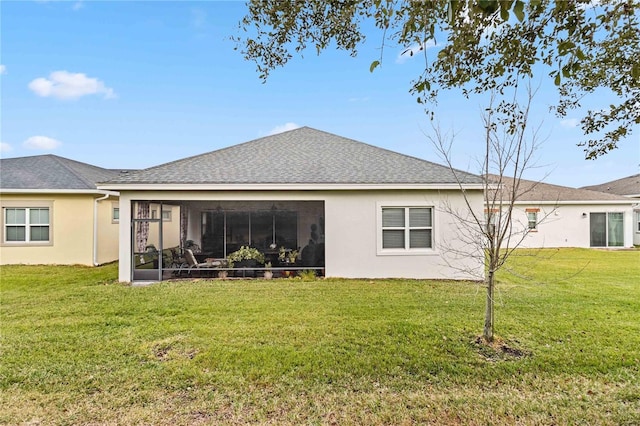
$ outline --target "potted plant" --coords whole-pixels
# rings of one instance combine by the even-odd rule
[[[279,255],[278,258],[281,264],[290,265],[294,265],[296,261],[299,254],[297,250],[291,249],[286,249],[282,246],[279,251]],[[295,271],[284,270],[282,273],[284,277],[290,277],[294,275]]]
[[[224,279],[228,278],[228,270],[226,269],[222,269],[217,272],[217,274],[218,278],[223,279]],[[233,266],[226,259],[222,259],[220,263],[219,269],[220,268],[228,268]]]
[[[290,263],[295,263],[299,254],[297,250],[290,250],[286,249],[282,246],[279,251],[279,255],[278,257],[281,262]]]
[[[271,269],[272,265],[271,262],[266,262],[265,265],[264,278],[267,279],[272,279],[273,277],[273,272]]]
[[[228,255],[227,258],[230,267],[254,267],[258,264],[264,264],[265,260],[264,254],[255,248],[247,246],[241,246],[240,249]]]

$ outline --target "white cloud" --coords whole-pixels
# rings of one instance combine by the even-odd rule
[[[560,124],[562,127],[567,128],[573,128],[577,127],[580,123],[580,120],[575,118],[570,118],[572,119],[566,119],[561,121]]]
[[[84,6],[84,0],[76,0],[72,6],[72,9],[75,11],[82,9]],[[54,3],[61,2],[68,3],[69,0],[33,0],[37,3],[42,4]]]
[[[204,10],[197,8],[192,8],[191,11],[191,26],[196,29],[201,29],[206,26],[207,18],[207,14]]]
[[[273,128],[268,134],[268,135],[272,135],[296,129],[302,126],[292,122],[288,122],[283,125],[280,125]]]
[[[23,142],[23,145],[25,148],[37,150],[52,150],[58,148],[62,143],[55,139],[44,136],[32,136]]]
[[[112,88],[106,87],[104,83],[96,78],[91,78],[82,73],[72,73],[65,71],[55,71],[50,74],[48,79],[43,77],[35,79],[29,83],[28,88],[41,97],[47,97],[51,96],[60,99],[77,99],[85,95],[103,94],[105,99],[115,98],[116,96]]]
[[[425,42],[421,44],[415,44],[406,49],[399,53],[397,57],[395,62],[399,64],[403,64],[409,59],[421,52],[429,49],[434,47],[438,47],[439,45],[435,43],[434,39],[430,39]]]
[[[11,145],[7,143],[3,142],[0,142],[0,152],[8,152],[12,150],[13,149]]]
[[[6,74],[7,73],[6,68],[6,66],[1,64],[0,65],[0,75]]]
[[[207,19],[207,13],[203,10],[198,8],[194,8],[190,10],[191,14],[189,24],[195,38],[200,40],[205,39],[208,35],[208,29],[209,27]]]

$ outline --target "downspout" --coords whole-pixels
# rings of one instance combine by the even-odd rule
[[[100,191],[105,195],[102,197],[94,199],[94,207],[93,230],[93,266],[98,266],[99,265],[97,257],[98,257],[97,253],[98,249],[98,203],[109,198],[110,196],[114,195],[119,195],[118,193],[110,192],[104,192]]]

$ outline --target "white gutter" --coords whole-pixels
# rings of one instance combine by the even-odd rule
[[[145,191],[224,191],[228,190],[235,191],[243,190],[260,191],[295,190],[309,191],[332,190],[388,190],[411,189],[434,190],[460,190],[459,185],[455,183],[447,184],[400,183],[396,184],[333,184],[321,183],[315,184],[311,183],[297,184],[251,184],[243,183],[241,184],[103,184],[98,186],[99,189],[121,191],[132,191],[134,190]],[[479,190],[484,189],[484,185],[479,183],[474,184],[463,184],[464,190]]]
[[[98,245],[98,204],[99,202],[107,199],[111,196],[118,196],[119,194],[115,192],[106,192],[100,191],[99,194],[104,194],[104,196],[94,200],[94,204],[93,233],[93,263],[94,267],[99,265],[97,257]]]
[[[517,205],[554,205],[558,206],[563,205],[633,205],[633,200],[627,200],[584,200],[580,201],[578,200],[564,201],[560,200],[556,201],[515,201],[514,204]],[[506,200],[503,204],[509,204]]]
[[[76,190],[72,189],[22,189],[4,188],[0,188],[0,193],[13,194],[63,194],[105,194],[106,191],[101,190],[79,189]],[[115,191],[114,193],[110,193],[110,195],[116,194]]]

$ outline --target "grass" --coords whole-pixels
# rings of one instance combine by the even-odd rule
[[[116,265],[97,268],[28,266],[2,266],[1,277],[0,424],[183,424],[459,424],[470,425],[535,424],[546,425],[583,424],[640,425],[640,251],[562,250],[520,251],[500,275],[496,313],[496,332],[501,338],[493,348],[475,343],[481,331],[484,305],[484,289],[472,283],[401,280],[200,280],[164,283],[146,287],[130,287],[115,282]]]

